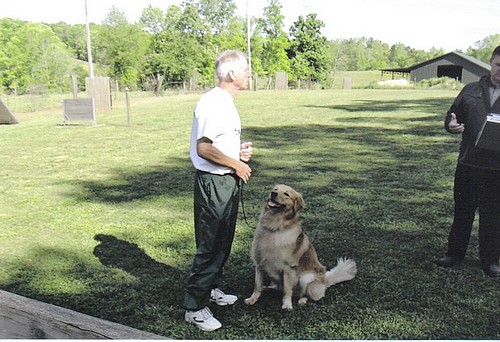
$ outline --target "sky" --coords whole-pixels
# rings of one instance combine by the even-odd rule
[[[446,53],[458,49],[465,50],[491,34],[500,34],[500,0],[317,0],[281,0],[282,12],[285,17],[285,32],[300,15],[304,16],[310,13],[316,13],[326,26],[320,32],[329,39],[374,38],[390,45],[400,43],[418,49],[427,51],[433,48],[443,48]],[[35,22],[54,23],[62,21],[71,24],[85,24],[85,0],[0,0],[0,18],[6,17]],[[113,6],[124,12],[129,22],[138,22],[143,9],[150,5],[165,10],[172,4],[180,4],[182,0],[87,0],[87,13],[90,22],[101,23]],[[267,4],[268,0],[235,0],[239,15],[246,16],[248,3],[248,12],[250,16],[262,16],[262,10]]]

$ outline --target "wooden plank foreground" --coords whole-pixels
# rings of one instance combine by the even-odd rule
[[[0,290],[0,339],[114,339],[153,340],[166,339],[165,337],[145,332],[129,327],[97,318],[60,307],[24,297]]]

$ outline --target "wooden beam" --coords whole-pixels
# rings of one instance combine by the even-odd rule
[[[151,340],[167,339],[165,337],[145,332],[126,326],[101,319],[60,307],[24,297],[0,290],[0,339],[118,339]]]

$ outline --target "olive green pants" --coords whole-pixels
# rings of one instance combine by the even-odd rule
[[[239,180],[237,176],[232,174],[222,176],[198,171],[195,176],[194,197],[194,217],[196,248],[196,252],[190,274],[184,299],[184,306],[186,310],[196,311],[201,309],[209,304],[211,290],[219,286],[222,279],[224,265],[230,254],[235,232],[239,200]]]

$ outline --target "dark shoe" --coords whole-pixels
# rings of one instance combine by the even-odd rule
[[[500,277],[500,266],[493,264],[483,267],[483,270],[485,274],[491,277]]]
[[[461,260],[448,256],[444,256],[446,257],[441,258],[437,261],[437,265],[441,267],[445,267],[446,268],[451,267],[459,263]]]

